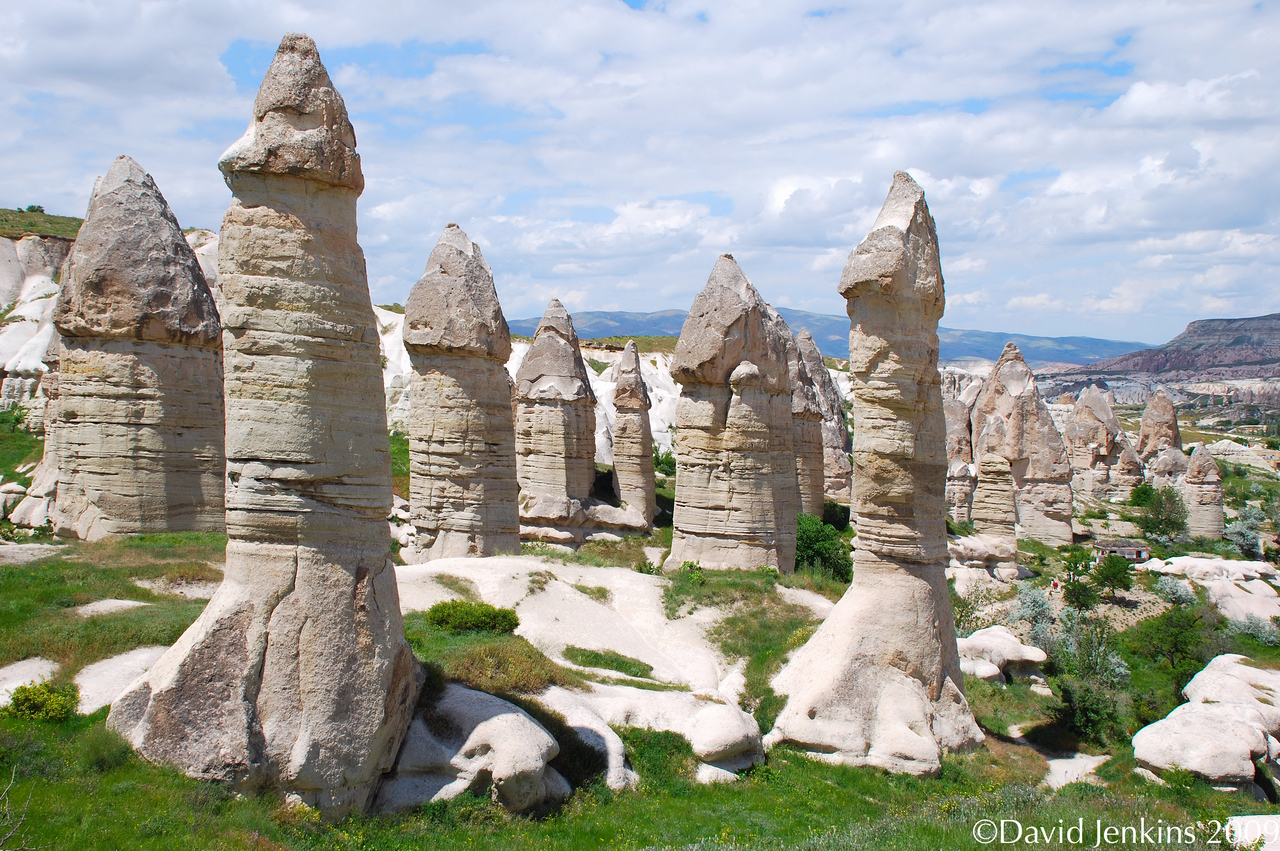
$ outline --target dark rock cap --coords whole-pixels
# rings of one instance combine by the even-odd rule
[[[596,401],[581,355],[579,343],[571,318],[559,300],[553,298],[539,324],[532,344],[521,363],[515,379],[517,399],[533,401],[589,401],[592,405]]]
[[[437,351],[476,355],[505,362],[511,354],[510,332],[499,302],[490,268],[477,245],[455,224],[449,224],[431,254],[424,274],[412,289],[407,301],[403,334],[405,344],[412,351]]]
[[[364,183],[355,135],[342,98],[335,88],[321,60],[314,41],[304,34],[286,33],[264,78],[255,101],[252,121],[245,135],[222,155],[218,168],[229,177],[236,173],[248,173],[292,175],[362,192]]]
[[[177,221],[151,176],[129,157],[121,156],[97,183],[85,219],[71,253],[53,316],[59,334],[71,337],[131,338],[161,342],[175,342],[205,348],[221,346],[221,330],[216,305],[193,249],[187,244]]]

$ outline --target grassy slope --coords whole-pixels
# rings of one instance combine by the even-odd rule
[[[16,239],[27,233],[32,233],[43,236],[50,235],[74,238],[83,222],[80,218],[39,213],[22,212],[14,210],[0,209],[0,237]]]
[[[43,439],[14,426],[14,410],[0,411],[0,474],[5,482],[18,482],[25,487],[30,484],[30,470],[20,475],[15,472],[16,468],[22,465],[39,461],[43,455]]]

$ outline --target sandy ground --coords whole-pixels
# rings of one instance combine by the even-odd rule
[[[73,609],[76,614],[83,618],[87,618],[99,615],[108,614],[151,605],[152,604],[138,601],[114,599],[104,599],[80,606]]]
[[[1007,732],[1016,742],[1033,749],[1046,758],[1049,769],[1041,784],[1051,789],[1057,790],[1068,784],[1081,781],[1101,785],[1101,780],[1095,776],[1096,769],[1109,760],[1109,755],[1091,755],[1083,753],[1058,753],[1041,748],[1024,738],[1019,725],[1010,725]]]
[[[36,657],[11,664],[0,668],[0,706],[8,706],[13,690],[19,686],[47,680],[52,677],[59,667],[55,662]]]
[[[168,648],[161,646],[145,646],[86,666],[73,678],[80,691],[80,701],[78,711],[82,714],[89,714],[112,703],[132,682],[147,671]]]
[[[0,543],[0,565],[23,565],[58,552],[63,548],[59,545],[45,544],[19,544],[7,543]]]

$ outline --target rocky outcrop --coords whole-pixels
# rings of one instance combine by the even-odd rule
[[[408,429],[410,457],[410,497],[413,525],[418,529],[418,546],[429,558],[490,555],[519,551],[515,440],[505,362],[511,353],[510,335],[495,290],[491,269],[479,249],[456,224],[449,224],[433,250],[424,273],[408,296],[402,336],[412,364]]]
[[[852,467],[850,459],[852,444],[845,412],[844,398],[826,366],[824,359],[808,329],[803,329],[795,338],[799,356],[804,362],[814,386],[817,403],[822,415],[822,429],[825,494],[842,503],[848,503],[852,478]]]
[[[999,542],[994,548],[1003,555],[999,564],[990,566],[1016,569],[1016,496],[1012,474],[1008,460],[999,455],[989,453],[981,457],[978,466],[978,477],[973,499],[972,518],[975,530],[978,534]]]
[[[1147,478],[1154,488],[1159,488],[1176,485],[1181,477],[1189,469],[1189,460],[1182,450],[1177,448],[1169,448],[1161,451],[1148,461],[1146,469]]]
[[[1002,683],[1016,679],[1034,679],[1044,683],[1040,665],[1047,661],[1047,653],[1042,649],[1023,644],[1011,630],[1001,624],[976,631],[966,638],[958,639],[957,644],[965,674],[975,676],[985,680]]]
[[[971,418],[971,430],[974,456],[979,458],[988,453],[999,454],[1009,461],[1015,483],[1018,521],[1023,536],[1054,546],[1072,543],[1072,519],[1071,467],[1065,443],[1036,387],[1035,377],[1015,345],[1008,343],[975,402]]]
[[[1215,658],[1188,683],[1183,692],[1188,702],[1178,706],[1165,718],[1139,730],[1133,737],[1134,756],[1143,767],[1158,771],[1180,768],[1192,772],[1213,784],[1252,791],[1258,760],[1273,761],[1280,758],[1276,737],[1280,736],[1280,711],[1274,701],[1280,686],[1280,673],[1251,666],[1247,658],[1237,654],[1225,654]]]
[[[571,318],[559,301],[552,299],[515,377],[517,410],[515,423],[517,471],[521,522],[530,526],[580,526],[585,519],[583,503],[589,500],[595,480],[595,396],[591,388]]]
[[[1073,493],[1100,499],[1127,499],[1132,488],[1145,480],[1143,467],[1104,394],[1095,386],[1089,386],[1081,392],[1063,434],[1070,454]]]
[[[0,369],[4,378],[0,383],[0,411],[20,404],[28,409],[28,429],[38,433],[40,425],[38,413],[45,402],[37,397],[40,379],[50,368],[48,356],[52,348],[53,362],[57,360],[58,337],[51,316],[72,244],[69,238],[28,234],[15,241],[0,237],[0,310],[8,311],[0,330]]]
[[[1223,496],[1220,471],[1216,461],[1204,446],[1200,444],[1192,453],[1187,470],[1182,479],[1182,494],[1188,510],[1187,531],[1191,537],[1205,537],[1216,540],[1221,539],[1224,531],[1224,521]]]
[[[790,347],[789,375],[792,388],[792,406],[794,453],[800,513],[819,517],[823,515],[825,491],[825,468],[823,422],[823,412],[818,402],[816,389],[807,362],[799,354],[798,345]]]
[[[1167,448],[1181,449],[1182,443],[1176,413],[1176,408],[1163,387],[1158,387],[1147,403],[1143,415],[1136,450],[1142,461],[1147,462],[1154,456]]]
[[[95,540],[111,534],[194,530],[221,531],[224,527],[224,475],[221,330],[215,305],[195,257],[155,182],[135,161],[122,155],[97,182],[52,316],[62,340],[56,432],[59,470],[53,524],[57,534]]]
[[[840,283],[852,323],[850,341],[854,434],[853,514],[857,523],[853,583],[814,635],[773,680],[773,687],[788,700],[766,742],[788,742],[846,764],[878,766],[894,772],[937,775],[943,753],[972,747],[984,739],[965,700],[952,611],[944,573],[947,557],[944,511],[946,465],[945,431],[939,375],[937,325],[945,305],[935,226],[919,186],[905,173],[899,171],[870,235],[851,253]]]
[[[941,388],[946,429],[947,471],[946,500],[947,510],[953,520],[964,523],[970,520],[978,473],[973,454],[970,419],[974,404],[983,386],[983,379],[964,373],[948,370],[941,372]]]
[[[788,369],[789,330],[760,296],[730,254],[719,257],[704,289],[699,293],[685,322],[672,359],[671,375],[682,388],[677,410],[677,468],[672,550],[665,567],[673,570],[689,560],[709,569],[774,567],[784,572],[794,571],[797,501],[791,390]]]
[[[646,524],[652,521],[656,508],[655,475],[653,456],[653,440],[648,413],[651,407],[651,401],[642,375],[637,347],[634,341],[628,341],[621,358],[612,368],[611,377],[615,385],[613,401],[615,410],[613,437],[614,470],[620,500],[623,506],[637,509],[642,515]]]
[[[1280,313],[1250,318],[1197,320],[1189,323],[1184,332],[1160,347],[1133,352],[1093,363],[1081,368],[1094,372],[1137,372],[1157,374],[1183,370],[1200,371],[1213,367],[1241,365],[1269,365],[1274,375],[1275,364],[1280,360]]]
[[[273,786],[333,816],[368,807],[383,775],[390,769],[410,722],[422,675],[404,638],[386,519],[391,509],[391,473],[378,344],[362,252],[356,240],[356,203],[363,185],[353,128],[310,37],[286,34],[258,93],[249,130],[218,162],[234,198],[222,222],[219,263],[226,308],[223,317],[226,375],[228,548],[224,581],[199,618],[149,672],[113,703],[108,722],[148,759],[175,765],[194,777],[226,781],[246,790]]]

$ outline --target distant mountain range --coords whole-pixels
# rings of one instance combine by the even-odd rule
[[[1190,323],[1184,332],[1162,346],[1144,349],[1088,364],[1087,371],[1091,373],[1129,373],[1134,372],[1161,374],[1233,368],[1243,377],[1245,372],[1252,376],[1274,374],[1280,364],[1280,313],[1250,318],[1197,320]]]
[[[1043,337],[982,331],[939,328],[941,359],[973,358],[998,359],[1005,344],[1011,341],[1018,345],[1027,361],[1033,364],[1051,362],[1084,365],[1148,348],[1147,344],[1082,337]],[[680,310],[669,310],[652,313],[586,311],[573,314],[573,322],[580,338],[588,339],[603,337],[678,336],[688,312]],[[850,322],[847,316],[817,314],[783,307],[777,310],[795,332],[806,327],[825,356],[847,358]],[[509,324],[512,332],[526,336],[535,334],[539,318],[511,320]]]

